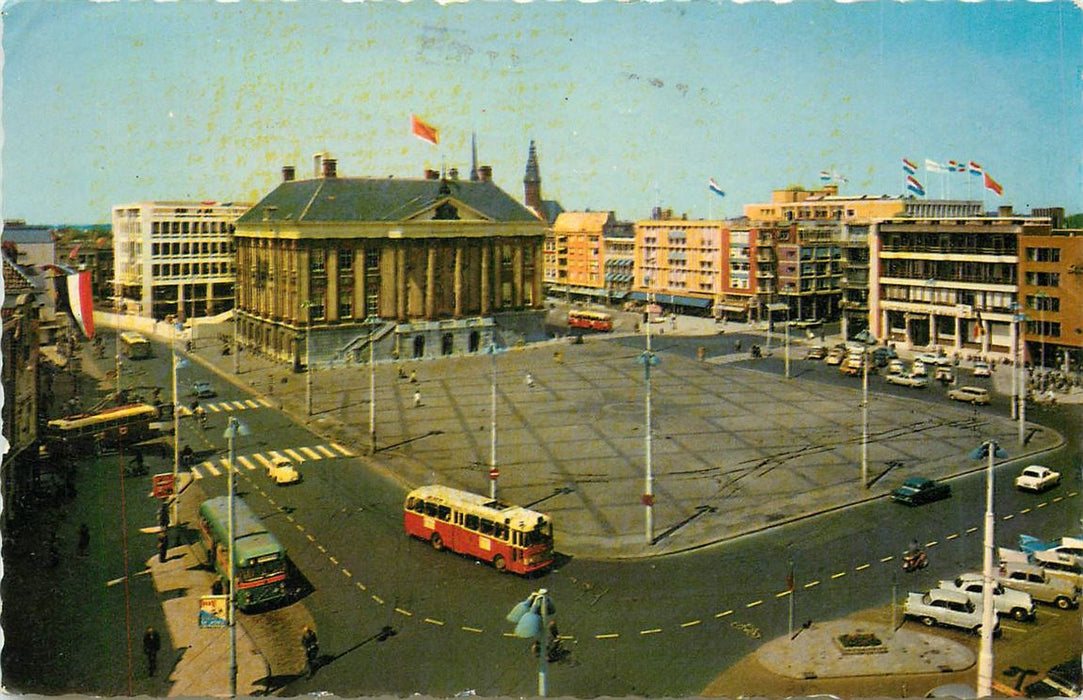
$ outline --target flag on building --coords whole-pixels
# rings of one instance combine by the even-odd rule
[[[439,141],[439,131],[434,127],[424,121],[416,115],[411,114],[411,129],[413,134],[423,140],[436,145]]]
[[[975,324],[973,332],[975,338],[979,338],[984,332],[983,324],[981,316],[980,311],[977,311]]]
[[[985,188],[992,191],[998,196],[1002,196],[1003,192],[1002,186],[997,182],[985,171],[983,174]]]
[[[712,178],[708,182],[708,186],[711,191],[720,196],[725,196],[725,192],[721,188]]]
[[[69,311],[85,337],[89,339],[94,337],[93,304],[91,289],[91,271],[81,271],[66,275],[67,296],[69,307]]]
[[[908,190],[919,196],[925,196],[925,190],[922,184],[915,178],[912,175],[908,175],[906,179],[907,183],[906,186]]]
[[[820,179],[825,183],[831,181],[831,173],[825,170],[821,170],[819,174]]]
[[[948,172],[948,169],[944,165],[930,159],[925,159],[925,169],[927,172],[942,173]]]
[[[903,158],[902,161],[903,166],[903,170],[909,175],[914,175],[916,172],[918,166],[907,158]]]
[[[969,174],[976,176],[980,176],[983,174],[983,170],[981,166],[973,161],[969,161]]]
[[[81,243],[77,243],[69,253],[69,260],[74,261],[77,259],[78,253],[81,247]]]

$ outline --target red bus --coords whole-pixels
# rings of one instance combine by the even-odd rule
[[[438,484],[417,488],[406,496],[404,510],[404,526],[407,534],[430,542],[437,551],[447,549],[489,562],[498,570],[524,574],[545,568],[553,562],[553,538],[551,521],[548,515]]]
[[[132,404],[123,406],[108,408],[95,413],[82,413],[52,420],[47,423],[45,435],[51,446],[67,453],[93,448],[95,454],[100,454],[107,449],[116,449],[123,444],[132,444],[160,436],[154,425],[161,413],[157,407],[147,404]]]
[[[567,322],[569,327],[578,328],[583,328],[601,331],[611,331],[613,328],[613,323],[611,315],[605,312],[586,310],[571,310],[568,314],[568,318]]]

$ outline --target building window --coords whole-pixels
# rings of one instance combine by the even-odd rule
[[[1033,262],[1060,262],[1060,248],[1042,248],[1026,247],[1026,260]]]
[[[1026,298],[1026,308],[1041,311],[1060,312],[1060,299],[1057,297],[1053,297],[1046,295],[1028,295]]]
[[[326,251],[321,249],[311,250],[310,257],[310,269],[312,273],[323,274],[326,270]]]
[[[1026,276],[1026,284],[1030,286],[1059,287],[1059,273],[1053,272],[1027,271]]]
[[[375,270],[379,268],[380,262],[380,250],[375,248],[365,249],[365,266],[367,270]]]
[[[340,249],[338,252],[338,269],[340,274],[347,272],[351,272],[353,268],[354,252],[352,249]]]
[[[353,296],[353,290],[351,289],[340,291],[339,298],[338,309],[340,318],[352,318]]]

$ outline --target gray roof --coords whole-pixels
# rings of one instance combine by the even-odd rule
[[[0,237],[5,242],[9,242],[17,244],[53,244],[52,229],[45,227],[11,227],[5,226]]]
[[[450,197],[497,222],[527,222],[536,223],[540,220],[528,209],[491,182],[476,182],[452,179],[448,180],[382,178],[343,178],[335,177],[284,182],[238,219],[237,224],[256,224],[263,221],[319,222],[390,222],[407,220]]]

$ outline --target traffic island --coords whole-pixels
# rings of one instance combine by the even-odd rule
[[[964,645],[938,635],[904,629],[893,630],[890,625],[845,619],[813,624],[792,637],[784,636],[767,642],[755,654],[756,659],[767,671],[793,679],[837,678],[861,676],[944,673],[966,670],[975,664],[975,654]]]

